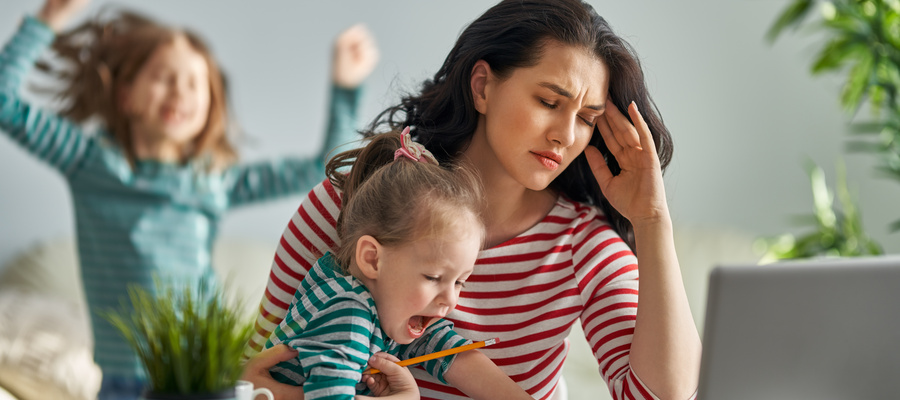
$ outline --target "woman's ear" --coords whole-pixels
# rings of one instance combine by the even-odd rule
[[[357,240],[355,258],[358,267],[364,276],[373,280],[377,279],[380,271],[379,260],[383,249],[379,242],[373,237],[369,235],[364,235]]]
[[[488,81],[491,76],[490,64],[483,60],[478,60],[474,65],[472,69],[470,83],[475,107],[478,112],[485,115],[487,111],[487,87]]]

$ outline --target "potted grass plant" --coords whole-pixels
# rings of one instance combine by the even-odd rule
[[[141,286],[129,286],[129,301],[124,301],[120,309],[104,313],[103,317],[119,330],[138,356],[146,370],[149,384],[142,398],[149,400],[185,400],[226,399],[234,397],[234,387],[242,372],[241,358],[243,350],[251,335],[253,324],[238,312],[239,307],[229,305],[221,289],[217,286],[202,283],[195,286],[179,286],[172,284],[164,284],[157,279],[155,293]]]

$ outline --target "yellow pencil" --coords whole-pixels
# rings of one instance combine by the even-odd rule
[[[499,342],[499,338],[495,338],[477,342],[466,345],[432,353],[425,355],[397,362],[395,363],[402,367],[416,364],[438,358],[470,350],[492,345]],[[374,374],[382,372],[375,368],[364,371],[364,373]]]

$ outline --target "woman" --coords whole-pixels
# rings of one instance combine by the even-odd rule
[[[552,398],[557,389],[568,344],[564,341],[574,321],[579,320],[614,398],[690,398],[696,390],[701,345],[688,305],[676,256],[661,172],[671,159],[672,141],[648,93],[636,54],[589,5],[578,0],[509,0],[495,5],[465,29],[438,72],[415,93],[381,114],[371,129],[377,131],[411,126],[415,137],[442,162],[465,162],[473,167],[486,187],[486,243],[454,313],[448,315],[461,335],[473,339],[500,337],[500,344],[483,350],[509,376],[536,398]],[[318,256],[336,247],[334,223],[340,208],[340,195],[326,181],[311,192],[287,227],[278,249],[251,348],[257,349],[282,318],[297,284]],[[244,377],[277,390],[289,389],[273,386],[266,368],[291,355],[284,349],[263,353],[249,362]],[[413,369],[423,398],[456,398],[461,393]]]

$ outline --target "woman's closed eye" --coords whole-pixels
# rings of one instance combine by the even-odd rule
[[[578,115],[579,119],[584,123],[590,127],[594,127],[595,126],[597,117],[591,116],[586,116]]]
[[[596,116],[592,116],[578,115],[579,120],[580,120],[586,125],[590,127],[594,127],[597,118]],[[538,98],[541,105],[549,109],[553,110],[558,108],[559,104],[548,101],[542,98]]]

